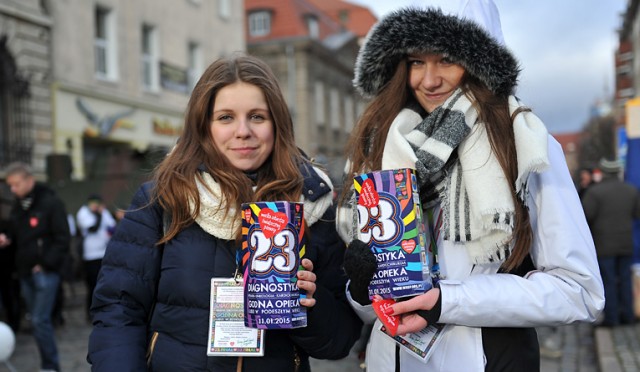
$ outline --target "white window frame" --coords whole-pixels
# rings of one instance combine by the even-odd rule
[[[324,85],[322,81],[316,81],[314,84],[314,89],[315,111],[315,121],[318,126],[324,126],[326,123],[325,100]]]
[[[271,34],[271,12],[267,10],[261,10],[250,13],[248,17],[249,28],[249,32],[250,36],[254,37],[265,36]]]
[[[306,17],[307,26],[309,34],[309,37],[313,39],[318,39],[320,34],[320,31],[318,19],[314,16],[311,15]]]
[[[118,80],[117,50],[116,25],[116,19],[114,10],[103,6],[97,5],[95,9],[95,16],[94,20],[95,24],[94,33],[94,68],[96,77],[103,80]],[[97,35],[99,24],[103,25],[102,35]]]
[[[360,100],[358,100],[356,104],[356,116],[355,120],[357,121],[361,116],[364,112],[366,108],[366,103]]]
[[[220,18],[220,19],[227,20],[231,18],[231,0],[217,0],[218,2],[218,14]]]
[[[626,88],[618,91],[619,98],[620,97],[625,98],[629,98],[634,96],[635,92],[634,88]]]
[[[344,117],[345,129],[346,133],[350,133],[353,129],[355,117],[355,106],[353,97],[349,94],[346,94],[344,98]]]
[[[190,42],[188,45],[188,79],[189,89],[193,90],[204,69],[203,64],[203,60],[202,49],[199,43],[195,42]]]
[[[633,59],[633,54],[634,53],[630,52],[619,53],[619,61],[624,62],[625,62],[629,61]]]
[[[617,74],[620,75],[624,75],[631,74],[632,70],[632,69],[630,64],[624,64],[617,67]]]
[[[140,45],[141,49],[141,81],[143,89],[152,92],[158,92],[160,88],[159,68],[158,33],[157,27],[146,23],[142,25],[141,32],[141,41]],[[149,50],[144,50],[146,45]]]
[[[337,88],[330,88],[329,100],[330,108],[329,107],[330,117],[330,127],[335,130],[341,129],[340,116],[340,96],[339,92]]]

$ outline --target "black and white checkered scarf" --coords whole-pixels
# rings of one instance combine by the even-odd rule
[[[443,212],[443,239],[465,245],[473,263],[503,262],[508,256],[514,224],[515,208],[511,195],[511,188],[497,159],[491,150],[485,124],[478,121],[478,114],[471,101],[461,90],[457,90],[446,102],[423,119],[416,111],[406,107],[399,113],[392,123],[387,136],[382,161],[382,169],[413,168],[417,170],[419,182],[422,190],[426,188],[437,194],[442,204]],[[547,145],[548,133],[543,123],[532,112],[521,112],[514,118],[514,130],[518,167],[518,175],[515,187],[518,196],[525,201],[527,180],[530,172],[541,172],[548,166]],[[515,97],[509,97],[510,113],[514,112],[520,105]]]

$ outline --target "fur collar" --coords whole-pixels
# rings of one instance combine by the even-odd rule
[[[398,64],[410,53],[430,52],[444,54],[454,62],[464,67],[467,72],[481,80],[494,94],[507,95],[514,93],[520,68],[517,61],[510,51],[496,40],[479,25],[470,20],[444,14],[441,10],[436,8],[422,9],[409,7],[393,12],[377,23],[370,31],[357,57],[355,71],[354,86],[366,97],[372,97],[378,94],[392,77]]]

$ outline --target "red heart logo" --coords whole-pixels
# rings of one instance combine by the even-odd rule
[[[31,217],[29,221],[30,226],[33,228],[34,228],[38,225],[39,221],[37,217]]]
[[[234,341],[230,341],[230,345],[233,346],[234,346],[235,342]]]
[[[259,224],[263,233],[265,237],[269,239],[279,232],[283,230],[289,221],[287,215],[281,212],[275,212],[269,208],[264,208],[260,210],[259,219]]]
[[[406,253],[410,254],[415,250],[416,246],[416,242],[413,240],[403,240],[401,243],[401,247]]]
[[[394,177],[397,182],[401,182],[404,178],[404,174],[400,173],[396,173]]]
[[[246,223],[250,223],[251,217],[251,212],[250,208],[248,208],[244,210],[244,218],[246,222]]]
[[[370,208],[377,206],[379,202],[379,196],[377,192],[371,179],[368,179],[363,182],[360,192],[358,203],[360,205]]]
[[[395,336],[397,332],[400,317],[395,315],[388,315],[383,311],[388,308],[396,302],[394,299],[379,299],[376,297],[374,297],[373,302],[373,308],[378,317],[387,329],[392,336]]]

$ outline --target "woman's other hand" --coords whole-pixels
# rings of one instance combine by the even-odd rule
[[[302,260],[302,265],[305,270],[299,270],[297,274],[298,281],[297,284],[298,288],[306,291],[306,298],[301,299],[300,302],[301,305],[309,308],[315,305],[316,301],[313,297],[316,290],[316,276],[313,272],[313,264],[311,260],[304,258]]]
[[[434,309],[440,298],[440,288],[433,288],[425,293],[414,297],[405,301],[398,302],[388,307],[384,312],[388,315],[393,315],[400,316],[400,320],[397,332],[398,335],[403,335],[420,331],[425,328],[428,324],[425,314]],[[439,317],[439,310],[436,318]]]

